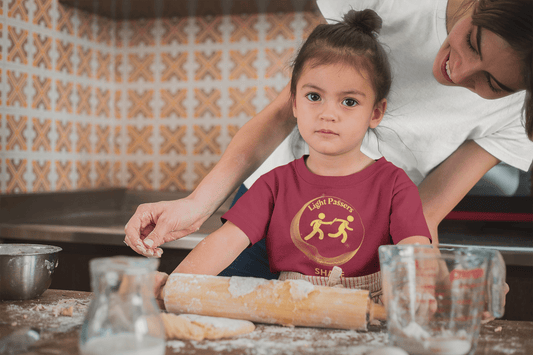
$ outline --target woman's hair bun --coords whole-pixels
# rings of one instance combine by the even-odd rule
[[[349,26],[357,30],[369,35],[373,35],[373,31],[378,34],[382,27],[382,20],[380,16],[373,10],[369,9],[358,11],[352,9],[345,14],[343,18],[344,22]]]

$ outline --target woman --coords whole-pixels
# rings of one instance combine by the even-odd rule
[[[533,135],[532,71],[533,61],[533,12],[530,0],[425,0],[420,2],[375,0],[347,1],[317,0],[319,7],[325,18],[337,18],[351,7],[357,9],[372,8],[384,19],[380,38],[389,49],[393,71],[393,85],[388,103],[389,116],[383,119],[378,136],[368,135],[362,150],[372,158],[382,156],[405,170],[418,187],[426,219],[434,242],[438,242],[437,227],[442,220],[486,172],[501,161],[526,171],[533,159]],[[272,103],[239,130],[219,162],[189,197],[180,200],[141,205],[125,227],[125,243],[141,255],[161,256],[160,245],[194,232],[271,153],[289,134],[295,126],[287,86]],[[287,139],[252,178],[245,183],[248,188],[258,176],[276,166],[294,159]]]

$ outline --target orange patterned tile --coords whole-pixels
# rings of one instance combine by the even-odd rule
[[[17,18],[25,22],[29,22],[28,9],[27,5],[29,1],[27,0],[12,0],[7,3],[8,9],[8,17],[13,18]]]
[[[74,33],[74,28],[72,20],[74,16],[74,8],[70,6],[66,6],[57,1],[58,15],[56,29],[57,31],[71,35],[75,34]]]
[[[92,87],[89,85],[85,87],[84,88],[81,84],[77,84],[76,86],[79,99],[78,102],[76,113],[80,114],[84,112],[88,115],[90,116],[92,113],[92,109],[90,103],[91,98],[92,94]]]
[[[122,66],[123,62],[123,56],[122,54],[118,54],[115,56],[114,71],[114,79],[115,83],[122,83],[122,75],[120,71],[120,67]]]
[[[306,24],[305,28],[304,28],[302,37],[303,39],[307,38],[316,26],[322,23],[326,23],[322,16],[320,16],[320,12],[315,12],[307,11],[303,13],[303,14]]]
[[[199,162],[195,162],[194,165],[194,172],[196,176],[194,183],[193,189],[197,187],[207,174],[212,170],[216,163]]]
[[[206,17],[196,17],[196,26],[200,28],[196,36],[195,43],[199,44],[208,42],[210,40],[216,43],[222,43],[223,41],[222,33],[220,27],[222,24],[222,16],[210,16]]]
[[[134,162],[127,162],[126,168],[130,177],[127,182],[127,189],[148,190],[152,190],[153,188],[152,180],[150,176],[153,172],[153,162],[138,163]]]
[[[221,92],[217,89],[213,89],[209,92],[204,91],[203,89],[195,88],[195,98],[198,103],[194,110],[194,118],[202,117],[205,115],[210,115],[214,117],[221,117],[221,109],[217,102],[221,97]]]
[[[255,27],[258,22],[258,14],[247,14],[243,15],[231,15],[230,19],[234,27],[234,31],[230,34],[230,42],[238,42],[244,39],[253,42],[257,42],[259,39],[259,34]]]
[[[94,19],[94,15],[84,11],[77,10],[77,17],[79,20],[78,33],[78,37],[82,39],[86,39],[93,42],[94,36],[92,25]]]
[[[18,103],[19,107],[26,108],[27,106],[27,99],[25,94],[24,89],[27,83],[28,73],[18,73],[18,75],[14,72],[10,70],[7,70],[7,74],[8,84],[10,88],[7,94],[6,106],[17,106],[14,104]]]
[[[164,82],[170,81],[174,77],[179,81],[188,81],[186,69],[185,71],[184,66],[186,64],[188,56],[188,52],[178,54],[174,57],[169,53],[161,53],[161,61],[164,66],[163,71],[161,75],[161,81]]]
[[[250,87],[242,92],[237,88],[229,88],[229,95],[233,102],[229,110],[228,117],[235,117],[242,113],[243,113],[249,117],[255,116],[256,112],[255,106],[253,105],[253,101],[256,96],[257,88],[255,87]]]
[[[88,189],[92,188],[92,183],[90,177],[91,170],[92,166],[92,162],[90,161],[83,162],[81,161],[76,161],[76,169],[78,177],[77,183],[76,186],[78,189]]]
[[[270,13],[266,15],[267,22],[271,25],[266,35],[266,40],[275,40],[279,36],[286,40],[294,40],[295,38],[294,32],[291,27],[291,23],[294,21],[294,13]]]
[[[92,147],[90,138],[92,129],[92,124],[87,124],[83,125],[82,123],[76,123],[76,131],[77,135],[76,148],[76,152],[79,153],[83,152],[92,153]]]
[[[231,139],[233,139],[233,138],[237,132],[240,128],[240,126],[236,125],[228,125],[227,128],[228,134]]]
[[[112,20],[108,18],[101,16],[97,16],[97,25],[96,42],[102,44],[109,46],[111,45],[112,38],[111,35],[114,31],[114,25]]]
[[[128,98],[131,104],[128,110],[128,118],[134,118],[139,115],[145,118],[154,118],[153,109],[152,111],[151,103],[153,99],[154,94],[153,90],[144,91],[139,94],[134,90],[128,90]]]
[[[73,74],[73,68],[72,57],[74,49],[74,43],[63,43],[63,41],[56,39],[57,56],[56,71],[60,72],[64,71],[68,74]]]
[[[57,179],[55,189],[57,191],[68,191],[72,189],[72,183],[70,179],[70,175],[72,171],[73,167],[73,162],[71,161],[59,162],[61,161],[56,161],[55,163]]]
[[[0,61],[3,60],[3,46],[4,40],[0,41]],[[4,39],[3,32],[3,23],[0,23],[0,38]],[[0,75],[1,73],[1,67],[0,69]],[[1,4],[1,0],[0,1],[0,6]],[[0,76],[1,78],[1,74]],[[1,105],[1,101],[0,103]]]
[[[179,155],[183,155],[187,154],[186,147],[183,141],[187,131],[187,126],[178,126],[174,130],[169,127],[161,125],[160,128],[160,134],[164,141],[161,146],[159,154],[163,155],[168,154],[173,151]]]
[[[137,129],[135,126],[129,125],[127,127],[127,134],[130,140],[127,147],[127,154],[134,154],[139,151],[144,154],[153,155],[153,150],[150,141],[152,134],[153,130],[153,126],[147,126]]]
[[[187,118],[187,112],[186,107],[183,105],[187,98],[187,89],[177,89],[174,93],[170,90],[162,89],[160,91],[162,101],[164,103],[161,109],[161,118],[168,118],[173,116],[173,115],[179,118]]]
[[[52,6],[52,0],[33,0],[37,8],[34,14],[33,19],[33,23],[37,25],[42,25],[48,28],[52,29],[52,19],[50,14]]]
[[[209,55],[203,52],[195,51],[195,59],[198,65],[198,68],[195,75],[195,80],[197,81],[206,79],[206,77],[210,77],[214,80],[222,80],[222,75],[221,70],[216,66],[221,62],[222,56],[222,51],[215,51]]]
[[[56,112],[60,112],[63,111],[68,113],[72,113],[73,111],[71,97],[73,90],[73,82],[68,82],[64,85],[60,80],[56,80],[57,99],[56,104]]]
[[[34,176],[33,187],[33,192],[43,192],[50,191],[51,184],[50,179],[51,161],[45,161],[41,163],[37,161],[32,161],[32,171]]]
[[[113,56],[109,53],[105,53],[105,54],[99,51],[96,51],[96,57],[98,66],[95,77],[99,80],[104,80],[108,82],[111,80],[111,73],[110,69],[112,57]]]
[[[160,171],[162,175],[159,186],[159,190],[164,191],[186,191],[186,181],[184,178],[185,172],[186,174],[187,163],[183,162],[174,164],[165,162],[160,162]]]
[[[100,125],[96,125],[96,132],[97,140],[95,148],[95,152],[98,153],[102,153],[109,154],[111,151],[109,141],[111,133],[111,127],[109,126]]]
[[[120,126],[115,126],[113,136],[112,138],[113,142],[113,151],[115,155],[120,155],[121,153],[121,137],[122,127]]]
[[[284,78],[289,78],[290,74],[290,63],[294,55],[294,48],[289,48],[279,51],[279,52],[274,49],[266,48],[265,53],[266,57],[270,63],[269,67],[265,70],[265,78],[271,78],[280,73]]]
[[[130,83],[138,81],[143,80],[147,82],[154,82],[154,74],[150,67],[154,62],[155,54],[147,54],[141,57],[141,56],[134,54],[129,54],[128,57],[129,63],[132,68],[128,80]]]
[[[27,168],[27,159],[6,159],[7,184],[6,189],[6,193],[27,193],[27,182],[24,176],[26,172]]]
[[[119,161],[115,161],[112,168],[112,172],[113,186],[122,186],[122,163]]]
[[[24,65],[28,63],[28,55],[24,48],[27,44],[28,40],[28,31],[20,28],[16,28],[12,26],[8,26],[8,38],[10,45],[7,50],[7,61],[12,62],[18,62]]]
[[[85,76],[89,78],[92,78],[92,71],[91,62],[93,55],[93,49],[89,48],[85,49],[84,51],[82,47],[83,46],[79,45],[77,47],[77,51],[79,59],[79,61],[77,73],[78,76]]]
[[[26,140],[24,136],[24,132],[26,129],[28,120],[27,116],[20,116],[18,120],[16,119],[14,115],[6,114],[7,131],[8,133],[6,143],[6,150],[9,151],[15,150],[16,146],[20,151],[26,151],[27,149]]]
[[[51,110],[51,100],[49,95],[51,88],[52,79],[46,77],[42,79],[36,75],[32,75],[33,86],[35,91],[35,94],[32,100],[32,108],[35,109],[43,108],[45,110]]]
[[[267,100],[267,101],[271,102],[280,94],[281,90],[276,90],[274,87],[266,86],[264,88]]]
[[[52,119],[45,119],[41,120],[37,118],[33,118],[33,123],[32,127],[35,132],[35,138],[33,142],[32,151],[36,152],[42,150],[46,152],[51,152],[51,143],[49,135],[51,130],[52,123]]]
[[[161,45],[182,44],[188,44],[188,36],[184,29],[188,23],[188,18],[186,17],[181,18],[177,17],[172,18],[162,18],[161,21],[164,31],[162,35],[161,41]]]
[[[133,35],[128,44],[129,47],[135,47],[141,44],[148,46],[155,46],[155,40],[154,36],[152,32],[154,27],[155,21],[154,19],[146,20],[148,19],[140,19],[142,20],[130,21],[131,28]]]
[[[110,90],[104,90],[100,88],[96,88],[96,97],[97,103],[95,112],[95,116],[100,117],[110,118],[111,116],[110,101],[111,103],[111,94]]]
[[[242,54],[238,51],[232,50],[229,51],[230,59],[233,62],[234,66],[230,73],[229,78],[231,80],[238,80],[243,76],[249,79],[258,79],[257,71],[253,65],[254,61],[257,60],[258,50],[254,49]]]
[[[67,122],[63,123],[56,119],[56,128],[57,138],[55,150],[57,152],[63,152],[68,153],[72,152],[72,144],[70,136],[72,132],[73,122]]]
[[[45,69],[52,70],[52,63],[50,53],[52,42],[52,38],[44,36],[41,40],[41,35],[33,32],[34,44],[36,51],[33,62],[33,66],[36,67],[43,65]]]
[[[95,188],[103,188],[110,187],[111,185],[111,162],[107,161],[97,161],[95,166],[96,174]]]
[[[218,137],[220,136],[221,128],[220,126],[212,126],[206,129],[198,125],[193,125],[193,133],[197,140],[193,152],[194,155],[199,155],[207,151],[211,153],[211,154],[220,155],[222,151],[221,147],[217,142]]]
[[[119,105],[121,101],[122,93],[122,91],[121,90],[117,90],[116,92],[115,90],[114,103],[114,118],[117,119],[121,119],[122,117],[121,109]]]

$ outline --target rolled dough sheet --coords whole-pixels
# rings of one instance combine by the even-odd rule
[[[238,320],[219,317],[203,316],[191,314],[184,314],[178,315],[171,313],[161,313],[161,317],[164,323],[167,340],[182,339],[195,340],[199,341],[205,339],[211,339],[209,340],[231,337],[243,334],[249,333],[255,330],[255,326],[252,322],[244,320]]]

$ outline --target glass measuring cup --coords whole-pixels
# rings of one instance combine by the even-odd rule
[[[503,317],[505,297],[505,264],[501,255],[497,250],[471,247],[443,248],[436,249],[431,246],[411,245],[387,245],[379,248],[384,300],[387,310],[387,327],[391,343],[404,349],[412,354],[451,355],[474,354],[479,335],[482,313],[486,310],[494,317]]]
[[[91,285],[94,295],[85,318],[80,335],[79,345],[81,354],[86,355],[114,354],[125,355],[161,355],[165,353],[165,336],[164,327],[159,315],[159,309],[156,303],[153,289],[154,275],[160,260],[140,257],[131,257],[117,256],[106,258],[97,258],[90,261]]]

